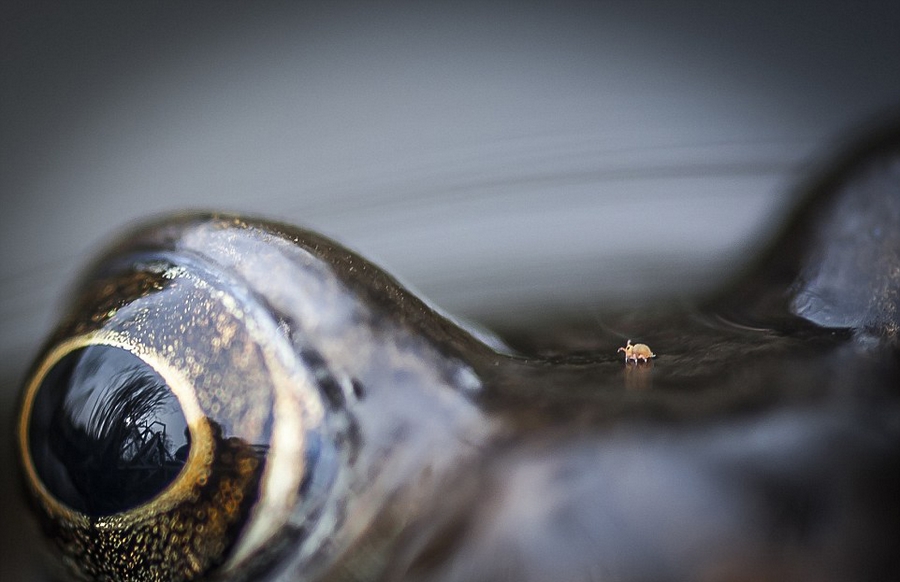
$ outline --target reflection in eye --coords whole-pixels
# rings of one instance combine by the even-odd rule
[[[177,399],[161,377],[144,362],[124,349],[99,345],[76,350],[62,358],[47,375],[37,393],[30,433],[31,452],[37,472],[50,492],[71,508],[91,516],[110,515],[136,507],[157,495],[173,481],[185,464],[190,446],[190,436],[185,418]]]

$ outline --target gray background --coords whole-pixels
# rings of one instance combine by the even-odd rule
[[[900,102],[900,3],[896,2],[699,2],[511,3],[392,4],[379,7],[346,3],[91,3],[5,2],[0,13],[0,322],[0,408],[3,434],[8,434],[12,402],[26,364],[51,325],[66,286],[95,249],[131,220],[174,209],[214,208],[262,215],[322,230],[377,261],[442,306],[462,315],[504,323],[563,308],[591,313],[605,305],[690,293],[710,286],[759,245],[791,203],[794,188],[843,137]],[[0,499],[0,577],[8,581],[30,576],[35,540],[15,494],[9,447],[4,447]]]

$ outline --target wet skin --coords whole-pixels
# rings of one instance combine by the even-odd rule
[[[38,358],[23,390],[17,436],[26,490],[61,575],[92,580],[427,580],[431,581],[670,580],[873,580],[900,576],[900,332],[900,132],[880,137],[833,164],[764,256],[723,292],[690,305],[645,307],[584,322],[553,322],[540,333],[505,330],[503,344],[444,317],[369,262],[316,233],[262,220],[212,214],[168,217],[136,228],[96,261],[72,295],[69,310]],[[617,351],[627,339],[651,346],[655,359],[626,363]]]

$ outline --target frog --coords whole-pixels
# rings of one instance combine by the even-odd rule
[[[166,215],[134,226],[97,257],[71,291],[67,308],[30,369],[19,400],[15,436],[25,495],[46,542],[48,569],[58,579],[123,582],[215,580],[267,582],[653,580],[861,580],[900,577],[896,540],[900,538],[900,189],[900,132],[894,128],[833,158],[766,249],[721,289],[690,302],[609,313],[599,328],[591,317],[487,335],[435,307],[363,256],[316,232],[263,218],[213,212]],[[631,365],[620,361],[622,331],[653,344],[659,355]]]

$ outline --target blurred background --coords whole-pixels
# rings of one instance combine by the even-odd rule
[[[219,209],[260,215],[317,229],[372,258],[448,311],[500,325],[559,311],[590,312],[631,300],[646,301],[704,291],[728,274],[770,235],[804,181],[842,140],[900,103],[900,2],[640,2],[452,2],[442,8],[435,3],[59,2],[6,0],[0,8],[0,406],[3,434],[9,434],[13,400],[25,367],[51,326],[68,284],[97,248],[132,220],[176,209]],[[4,446],[0,495],[0,571],[4,580],[33,580],[34,537],[15,493],[10,447]]]

